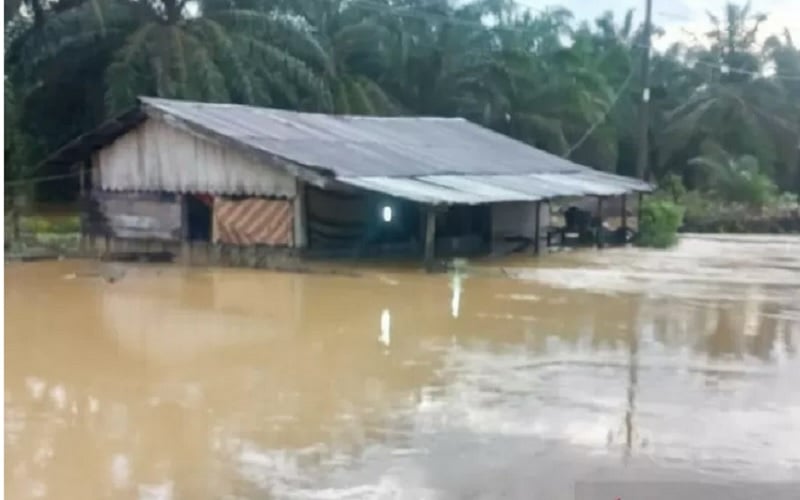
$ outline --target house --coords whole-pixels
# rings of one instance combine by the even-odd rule
[[[222,261],[253,265],[277,258],[293,260],[306,256],[424,256],[429,263],[436,256],[484,254],[515,238],[529,241],[538,253],[549,222],[549,200],[581,196],[610,197],[650,191],[650,185],[635,179],[600,172],[548,153],[459,118],[335,116],[229,104],[203,103],[142,97],[137,107],[65,145],[47,161],[81,167],[81,189],[91,202],[86,207],[83,228],[88,240],[103,251],[136,248],[171,250],[190,260]]]

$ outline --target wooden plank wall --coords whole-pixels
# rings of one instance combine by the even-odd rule
[[[103,236],[125,239],[144,239],[164,241],[177,241],[181,239],[182,219],[182,205],[180,196],[172,194],[95,191],[89,211],[90,227],[86,230],[90,235]]]

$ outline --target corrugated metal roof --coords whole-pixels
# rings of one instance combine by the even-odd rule
[[[307,113],[229,104],[215,104],[148,98],[140,98],[145,106],[207,130],[213,134],[234,139],[243,144],[304,166],[327,170],[340,177],[382,176],[387,177],[402,177],[436,175],[562,173],[586,168],[570,161],[535,148],[460,118],[343,116]]]
[[[271,154],[300,165],[328,171],[345,184],[425,203],[474,204],[507,201],[537,200],[557,197],[592,195],[607,196],[652,189],[649,185],[638,180],[596,171],[499,134],[460,118],[339,116],[270,109],[228,104],[211,104],[148,98],[141,98],[144,104],[169,116],[197,126],[216,135],[233,139],[252,149]]]
[[[617,182],[618,176],[596,172],[582,172],[558,174],[501,175],[427,176],[408,178],[398,178],[374,176],[360,177],[346,177],[338,179],[348,185],[424,203],[441,204],[476,204],[513,201],[534,201],[562,197],[585,196],[611,196],[640,191],[649,191],[650,187],[645,183],[636,180],[628,185]]]
[[[426,203],[470,204],[547,199],[566,196],[609,195],[652,190],[651,186],[639,180],[597,171],[535,148],[460,118],[340,116],[298,112],[229,104],[203,103],[140,97],[141,107],[74,140],[49,158],[46,163],[75,162],[106,146],[150,116],[155,116],[174,126],[246,152],[260,161],[321,186],[334,179],[362,188]]]

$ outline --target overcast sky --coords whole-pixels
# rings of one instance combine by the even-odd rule
[[[654,46],[662,48],[675,41],[689,39],[685,31],[701,33],[709,28],[706,12],[722,13],[727,0],[653,0],[653,17],[654,23],[664,28],[667,33],[659,40],[654,40]],[[549,5],[561,5],[570,9],[578,19],[593,19],[607,10],[613,10],[620,19],[628,9],[634,8],[637,21],[643,19],[645,0],[517,0],[520,4],[534,8],[542,8]],[[752,0],[751,12],[759,12],[769,15],[760,32],[762,40],[769,34],[782,32],[786,27],[791,32],[796,44],[800,42],[800,0]]]

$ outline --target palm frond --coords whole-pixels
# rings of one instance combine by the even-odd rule
[[[211,19],[224,26],[232,33],[236,33],[240,36],[255,39],[278,46],[283,46],[285,51],[301,58],[309,64],[332,74],[334,66],[330,54],[322,47],[309,26],[301,24],[298,20],[279,15],[275,15],[249,10],[234,9],[214,13]]]
[[[184,40],[185,36],[182,29],[177,26],[171,26],[169,29],[171,36],[171,50],[166,56],[173,62],[172,66],[176,74],[176,81],[177,85],[176,94],[180,96],[186,95],[188,83],[187,78],[187,57],[184,48]],[[199,50],[195,46],[193,50]]]
[[[180,37],[189,50],[188,60],[191,71],[187,84],[182,91],[184,92],[183,97],[216,102],[230,102],[230,95],[226,83],[226,79],[209,53],[202,41],[188,33],[182,32]]]
[[[368,98],[372,104],[375,111],[380,114],[387,115],[394,115],[403,113],[401,107],[378,83],[370,79],[361,77],[359,80],[360,84]]]
[[[562,124],[560,120],[532,113],[522,113],[514,115],[513,119],[517,122],[522,134],[521,139],[539,146],[543,147],[554,154],[562,155],[566,154],[569,148]]]
[[[283,72],[287,75],[288,79],[296,84],[312,98],[320,110],[330,110],[332,106],[332,97],[325,81],[320,78],[302,61],[286,52],[264,42],[249,37],[237,36],[233,38],[240,45],[245,52],[273,71]]]
[[[360,115],[373,115],[377,113],[373,105],[359,80],[353,79],[348,79],[345,84],[347,89],[350,106],[349,113]]]
[[[254,103],[256,99],[251,68],[246,68],[232,39],[220,24],[210,18],[202,18],[188,27],[195,32],[195,36],[207,39],[211,56],[223,72],[228,75],[229,86],[232,91],[240,96],[244,103]],[[262,95],[259,101],[264,102],[264,96]]]
[[[334,105],[333,112],[341,114],[348,114],[352,112],[348,94],[348,89],[342,80],[337,80],[334,84]]]
[[[158,25],[154,23],[147,23],[141,27],[128,37],[124,46],[115,56],[106,71],[106,107],[109,113],[113,114],[131,105],[135,102],[138,87],[136,83],[139,79],[134,63],[138,57],[146,56],[148,43],[152,34],[158,29]]]

